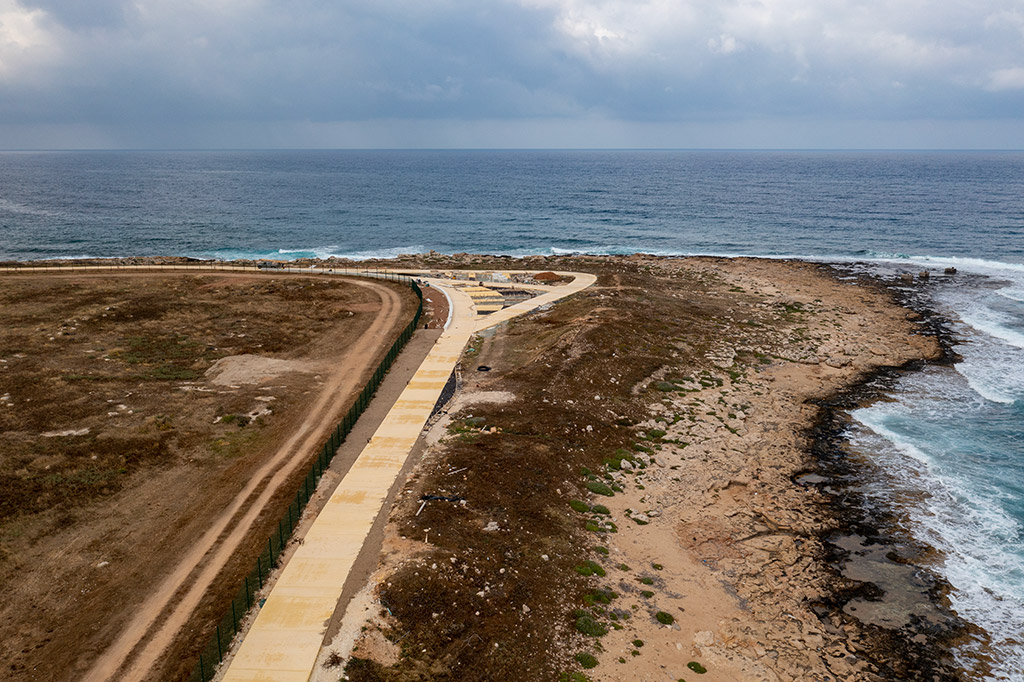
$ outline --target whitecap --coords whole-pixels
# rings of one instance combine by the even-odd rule
[[[856,424],[848,436],[855,449],[872,453],[871,459],[885,472],[863,489],[875,503],[899,510],[915,536],[940,551],[944,559],[933,568],[951,584],[950,605],[961,617],[982,627],[992,636],[994,679],[1012,680],[1024,661],[1024,629],[1019,615],[1024,611],[1024,523],[1011,511],[1023,502],[1015,492],[1020,484],[1014,462],[1020,446],[1001,440],[1004,452],[992,453],[992,442],[970,430],[993,419],[1015,420],[1012,410],[973,399],[965,382],[940,367],[903,377],[895,402],[881,402],[852,412]]]
[[[998,295],[1013,301],[1020,302],[1024,302],[1024,288],[1013,286],[999,289],[994,292]]]
[[[990,336],[1001,340],[1019,349],[1024,349],[1024,334],[1017,330],[1006,326],[1008,322],[1005,316],[986,308],[977,308],[961,313],[961,319],[972,328]]]
[[[337,247],[328,247],[316,250],[316,257],[323,259],[332,258],[346,259],[356,261],[380,259],[390,259],[405,255],[425,254],[429,249],[422,245],[407,245],[373,250],[351,251],[345,251]]]

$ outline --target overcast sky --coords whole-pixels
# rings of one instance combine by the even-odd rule
[[[537,147],[829,148],[1024,148],[1024,0],[125,0],[0,0],[0,148]]]

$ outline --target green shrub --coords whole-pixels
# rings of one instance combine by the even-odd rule
[[[575,660],[585,669],[590,669],[595,667],[598,665],[598,661],[591,653],[582,652],[575,655]]]
[[[691,661],[686,665],[689,669],[698,674],[703,674],[707,672],[706,668],[700,663],[695,661]]]
[[[582,564],[575,567],[576,572],[584,576],[588,576],[597,575],[603,578],[606,574],[605,569],[597,563],[590,560],[585,560]]]
[[[644,598],[649,598],[653,597],[655,593],[653,591],[643,590],[641,593]]]
[[[608,547],[598,546],[594,548],[594,551],[607,556],[609,553]]]
[[[582,501],[575,500],[571,500],[569,503],[570,507],[575,511],[581,513],[586,513],[590,511],[590,506]]]
[[[665,625],[670,625],[674,622],[674,618],[671,614],[661,611],[656,613],[655,617],[658,622]]]
[[[608,628],[603,624],[597,621],[589,613],[576,618],[575,623],[576,630],[586,635],[596,637],[604,636],[608,632]]]
[[[597,480],[587,481],[586,484],[587,489],[593,493],[610,497],[614,495],[613,490],[604,482]]]
[[[583,596],[583,601],[589,608],[597,604],[610,604],[612,600],[619,596],[611,590],[605,589],[591,591]]]
[[[637,639],[633,639],[632,643],[635,647],[639,648],[644,646],[644,644],[643,640]]]
[[[559,682],[592,682],[590,678],[584,674],[580,672],[564,673],[564,672],[559,675]]]
[[[603,515],[610,515],[610,511],[607,507],[603,505],[598,504],[593,506],[590,510],[593,513]]]

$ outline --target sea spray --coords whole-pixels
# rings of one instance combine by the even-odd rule
[[[951,328],[959,341],[953,349],[961,358],[951,367],[933,367],[901,377],[887,399],[851,413],[856,421],[848,436],[854,449],[864,453],[881,472],[865,490],[869,504],[893,510],[909,534],[939,551],[941,559],[931,568],[950,584],[949,603],[958,615],[986,630],[991,640],[965,644],[960,655],[991,654],[992,680],[1019,680],[1024,666],[1024,520],[1024,343],[1024,305],[999,293],[1024,286],[1024,267],[976,259],[959,259],[958,276],[939,279],[929,289],[933,303],[952,319]]]

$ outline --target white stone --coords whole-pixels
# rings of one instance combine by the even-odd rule
[[[694,634],[693,642],[695,646],[701,647],[710,646],[714,643],[715,637],[713,631],[699,631]]]

